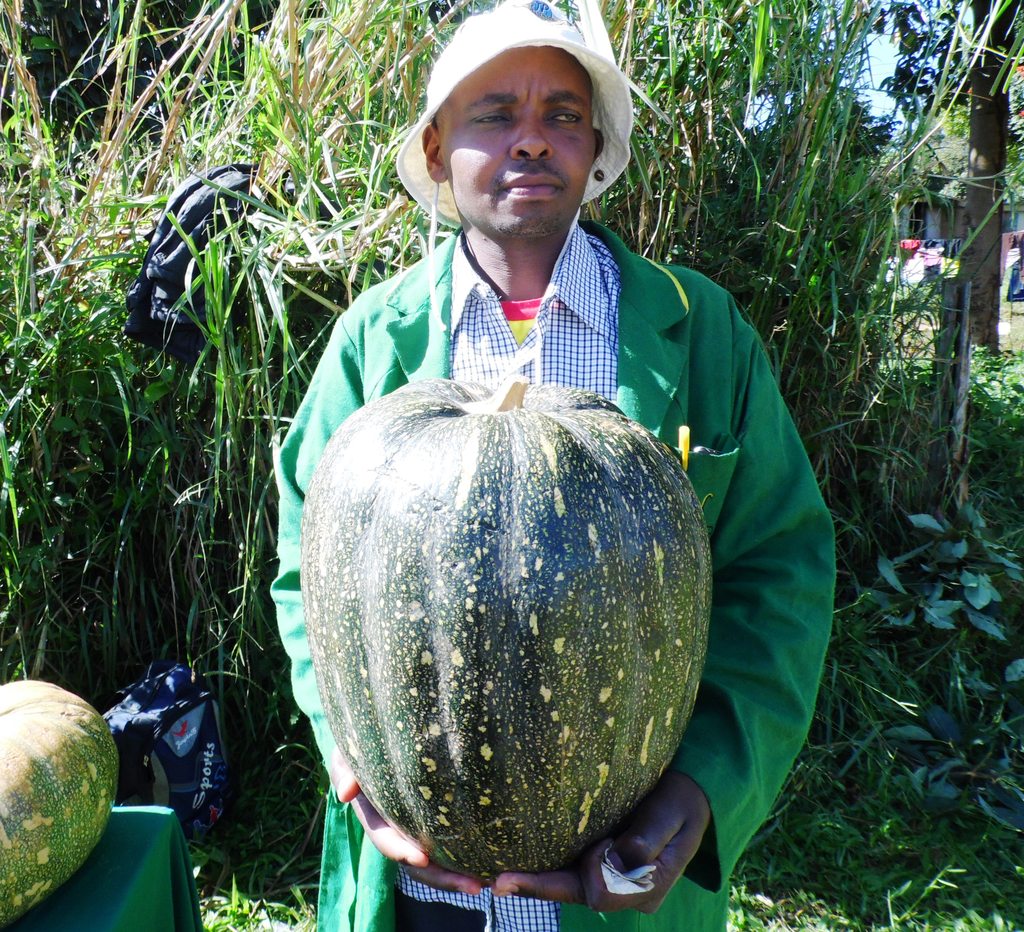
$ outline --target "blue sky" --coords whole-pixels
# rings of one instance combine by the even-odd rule
[[[883,80],[892,74],[896,59],[896,49],[888,35],[874,35],[870,40],[868,53],[869,57],[869,70],[864,77],[866,86],[864,93],[871,105],[873,112],[880,117],[892,115],[894,107],[892,99],[879,89]]]

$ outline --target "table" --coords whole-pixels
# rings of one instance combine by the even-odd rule
[[[49,897],[8,927],[7,932],[187,932],[202,932],[203,928],[189,850],[176,815],[168,808],[152,806],[115,807],[103,837],[81,868]]]

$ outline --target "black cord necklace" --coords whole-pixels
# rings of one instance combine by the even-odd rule
[[[494,292],[500,302],[506,302],[510,300],[506,293],[496,285],[492,278],[486,273],[478,261],[468,240],[464,232],[461,234],[463,247],[467,258],[472,268],[477,274]]]

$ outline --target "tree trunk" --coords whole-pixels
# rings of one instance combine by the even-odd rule
[[[968,458],[967,454],[971,343],[969,332],[971,297],[971,283],[960,280],[946,282],[943,289],[943,311],[941,325],[937,335],[933,365],[935,388],[932,416],[933,435],[929,447],[927,461],[926,507],[930,511],[946,515],[956,514],[968,499]]]
[[[970,82],[970,149],[966,190],[966,226],[970,244],[964,249],[961,259],[961,276],[971,282],[971,338],[974,343],[998,351],[999,345],[998,329],[1000,296],[1003,175],[1006,163],[1009,104],[1008,94],[997,80],[1008,50],[1012,23],[1018,4],[1012,4],[993,25],[987,48],[972,71]],[[993,7],[989,0],[971,0],[976,29],[993,13]]]

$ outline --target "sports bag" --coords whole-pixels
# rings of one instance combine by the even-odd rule
[[[104,714],[118,749],[120,762],[116,803],[123,805],[163,805],[175,810],[187,838],[201,838],[224,813],[230,796],[229,774],[220,726],[218,707],[202,676],[185,665],[167,661],[151,662],[143,677],[118,693],[120,701]]]

